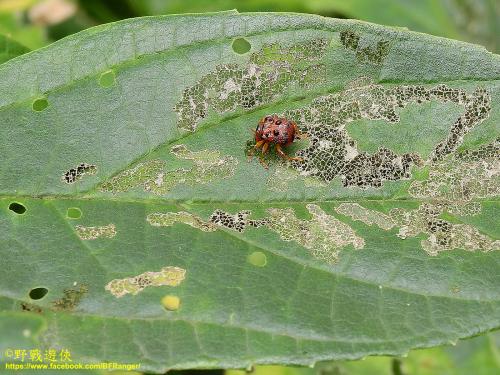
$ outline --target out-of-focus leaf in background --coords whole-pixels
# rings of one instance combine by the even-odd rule
[[[310,0],[306,1],[296,0],[216,0],[209,1],[201,0],[172,0],[168,1],[156,0],[127,0],[135,12],[142,15],[151,15],[173,13],[217,11],[231,9],[236,9],[241,12],[256,11],[287,11],[313,13],[332,17],[345,18],[353,18],[386,25],[406,27],[412,30],[450,38],[462,40],[484,45],[491,51],[499,51],[498,38],[500,31],[500,6],[498,0],[346,0]]]
[[[494,375],[500,373],[500,356],[499,352],[500,332],[496,332],[461,341],[455,346],[440,347],[422,350],[412,350],[406,358],[377,357],[368,357],[364,360],[358,361],[346,361],[319,363],[313,368],[273,366],[257,366],[251,375],[437,375]],[[248,375],[245,371],[228,370],[225,375]]]
[[[236,9],[241,12],[296,12],[313,13],[331,17],[358,19],[385,25],[405,27],[411,30],[475,43],[483,45],[491,51],[496,52],[500,50],[498,39],[500,32],[500,2],[495,0],[317,0],[192,0],[49,0],[0,0],[0,32],[11,36],[16,40],[33,49],[40,47],[63,37],[95,25],[138,16],[203,12]],[[54,6],[65,7],[77,5],[74,14],[56,23],[42,24],[31,21],[29,16],[33,9],[50,3]]]
[[[29,49],[13,40],[9,37],[0,34],[0,64],[15,57],[25,53],[29,51]]]
[[[97,25],[95,21],[88,17],[77,1],[67,0],[0,0],[0,33],[4,34],[10,37],[14,40],[34,50],[49,44],[54,41],[63,37],[73,34],[89,27]]]
[[[332,11],[342,14],[349,18],[353,18],[386,25],[406,27],[414,31],[418,31],[440,36],[467,41],[483,45],[494,52],[499,50],[498,37],[500,33],[500,4],[498,0],[363,0],[312,0],[308,3],[314,13],[327,14]]]
[[[42,27],[31,24],[25,17],[25,13],[29,7],[33,5],[36,2],[32,0],[0,0],[0,33],[9,37],[21,44],[26,46],[31,49],[35,49],[43,46],[48,43],[48,42],[44,35],[44,30]]]

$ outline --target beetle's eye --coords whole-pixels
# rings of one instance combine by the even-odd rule
[[[272,121],[272,117],[270,116],[266,116],[265,119],[266,122],[271,122]]]
[[[277,136],[275,137],[279,136],[279,131],[278,130],[274,130],[274,136]]]
[[[283,122],[280,120],[276,120],[275,123],[277,125],[279,125]]]

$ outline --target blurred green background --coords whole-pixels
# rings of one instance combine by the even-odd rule
[[[494,53],[499,51],[500,21],[500,0],[238,0],[66,0],[0,0],[0,34],[5,34],[21,44],[31,49],[36,49],[63,37],[89,27],[126,18],[149,15],[218,11],[236,9],[241,12],[271,11],[280,12],[296,12],[313,13],[331,17],[358,19],[386,25],[406,27],[411,30],[481,44]]]
[[[0,44],[3,35],[9,37],[5,43],[10,43],[10,49],[24,52],[42,47],[58,39],[93,26],[126,18],[151,15],[217,11],[235,9],[241,12],[256,12],[261,11],[313,13],[331,17],[357,19],[392,26],[405,27],[412,30],[483,45],[490,51],[498,53],[500,49],[500,0],[260,0],[106,0],[0,0]],[[254,375],[495,375],[500,374],[500,334],[496,332],[437,348],[412,351],[406,358],[371,357],[361,361],[348,362],[323,363],[311,368],[264,366],[251,369]],[[223,370],[173,372],[170,374],[224,374]],[[226,375],[244,375],[244,371],[227,371]],[[0,63],[10,57],[0,55]]]

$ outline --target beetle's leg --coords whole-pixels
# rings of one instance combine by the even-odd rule
[[[256,143],[249,151],[247,156],[249,157],[247,158],[248,162],[250,162],[254,154],[256,149],[258,149],[263,146],[263,144],[266,142],[263,140],[261,140],[257,142]]]
[[[276,144],[276,150],[280,156],[288,160],[293,161],[291,160],[299,161],[303,161],[303,158],[299,157],[291,157],[286,154],[282,149],[280,144]]]
[[[262,147],[262,152],[260,157],[259,160],[261,164],[265,169],[269,169],[269,167],[265,161],[264,159],[264,155],[266,154],[269,149],[269,142],[262,141],[264,142],[264,143]]]
[[[295,134],[297,138],[302,139],[307,139],[309,135],[306,133],[302,133],[300,129],[296,124],[297,123],[293,123],[294,129]]]
[[[298,139],[299,138],[300,140],[304,139],[308,139],[309,138],[309,134],[307,133],[299,133]]]
[[[270,168],[269,167],[267,163],[266,163],[264,159],[264,155],[262,154],[259,159],[259,160],[261,164],[266,170]]]
[[[262,154],[268,153],[267,152],[269,148],[269,143],[267,142],[265,142],[262,148]]]
[[[261,140],[255,143],[257,144],[254,145],[254,149],[258,149],[264,145],[265,144],[265,140]]]

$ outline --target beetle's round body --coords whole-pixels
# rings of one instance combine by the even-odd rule
[[[266,154],[269,149],[270,145],[274,145],[278,154],[282,157],[288,160],[302,161],[302,158],[298,157],[289,157],[280,147],[290,145],[297,137],[302,136],[296,123],[292,121],[274,114],[266,116],[260,120],[255,130],[255,145],[249,156],[251,157],[256,149],[262,149],[262,155]],[[267,169],[267,166],[261,157],[261,162]]]
[[[296,123],[285,118],[281,118],[276,115],[269,115],[261,119],[258,124],[255,133],[255,142],[263,141],[269,143],[279,144],[285,146],[290,144],[294,141],[297,129]]]

